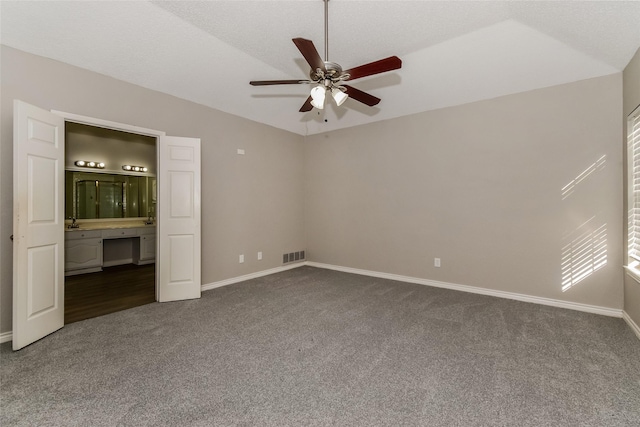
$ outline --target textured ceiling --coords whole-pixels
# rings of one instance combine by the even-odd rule
[[[0,2],[1,44],[68,63],[299,134],[312,134],[619,72],[624,68],[640,45],[640,2],[600,1],[466,1],[372,1],[330,0],[329,5],[329,59],[348,68],[396,54],[404,61],[400,70],[353,81],[351,85],[383,99],[376,107],[367,107],[351,99],[341,107],[329,106],[322,111],[297,112],[308,95],[308,85],[250,87],[249,80],[308,78],[308,67],[290,39],[298,36],[313,40],[320,54],[324,54],[324,6],[322,0],[264,1],[206,1]]]

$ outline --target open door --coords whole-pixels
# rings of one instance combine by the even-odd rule
[[[158,140],[158,153],[157,270],[156,298],[160,302],[199,298],[201,293],[201,192],[200,139],[194,138],[166,137],[163,132],[140,128],[62,112],[50,112],[17,100],[14,103],[14,173],[13,318],[13,349],[18,350],[63,327],[64,323],[64,184],[65,148],[64,133],[65,119],[131,132],[156,136]]]
[[[50,112],[16,100],[14,104],[14,159],[13,163],[14,173],[13,192],[14,196],[13,257],[13,349],[18,350],[63,327],[64,321],[64,206],[62,193],[64,189],[64,119]]]
[[[160,261],[158,265],[157,284],[157,301],[162,302],[199,298],[201,294],[201,241],[200,236],[201,226],[200,139],[190,138],[161,136],[159,140],[158,185],[158,210],[157,247]]]

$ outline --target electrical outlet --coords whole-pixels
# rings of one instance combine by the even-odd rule
[[[439,258],[434,258],[434,266],[437,267],[441,267],[441,259]]]
[[[237,150],[237,154],[242,155],[246,154],[245,153],[245,150],[243,149],[238,148]]]
[[[239,263],[244,263],[244,256],[245,255],[241,254],[239,256]]]
[[[260,250],[257,254],[257,258],[258,260],[262,260],[263,255],[261,251]]]

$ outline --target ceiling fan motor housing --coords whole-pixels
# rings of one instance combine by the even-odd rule
[[[312,81],[320,82],[322,80],[329,79],[332,81],[337,81],[341,77],[343,73],[343,69],[339,64],[332,62],[324,62],[325,70],[317,69],[310,71],[310,77]]]

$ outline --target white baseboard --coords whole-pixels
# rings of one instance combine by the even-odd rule
[[[622,314],[623,318],[639,339],[640,339],[640,326],[634,322],[634,320],[625,312],[627,311],[623,311]]]
[[[0,344],[3,343],[7,342],[12,341],[12,331],[10,331],[8,332],[0,333]]]
[[[281,272],[307,265],[313,267],[333,270],[362,275],[387,279],[466,292],[491,296],[569,309],[614,317],[623,318],[640,339],[640,327],[622,310],[558,300],[515,293],[437,281],[393,274],[313,262],[305,261],[261,271],[202,285],[201,290],[205,291],[232,284]],[[12,341],[12,331],[0,333],[0,343]]]
[[[299,262],[284,266],[283,266],[261,271],[219,281],[203,285],[200,290],[205,291],[228,285],[248,280],[273,274],[301,267],[308,264],[305,262]]]
[[[333,265],[314,262],[308,262],[305,264],[314,267],[335,270],[350,273],[393,280],[460,291],[473,293],[509,299],[574,310],[620,318],[624,316],[622,309],[615,309],[604,307],[570,302],[503,291],[500,291],[477,287],[437,281],[393,274]]]

